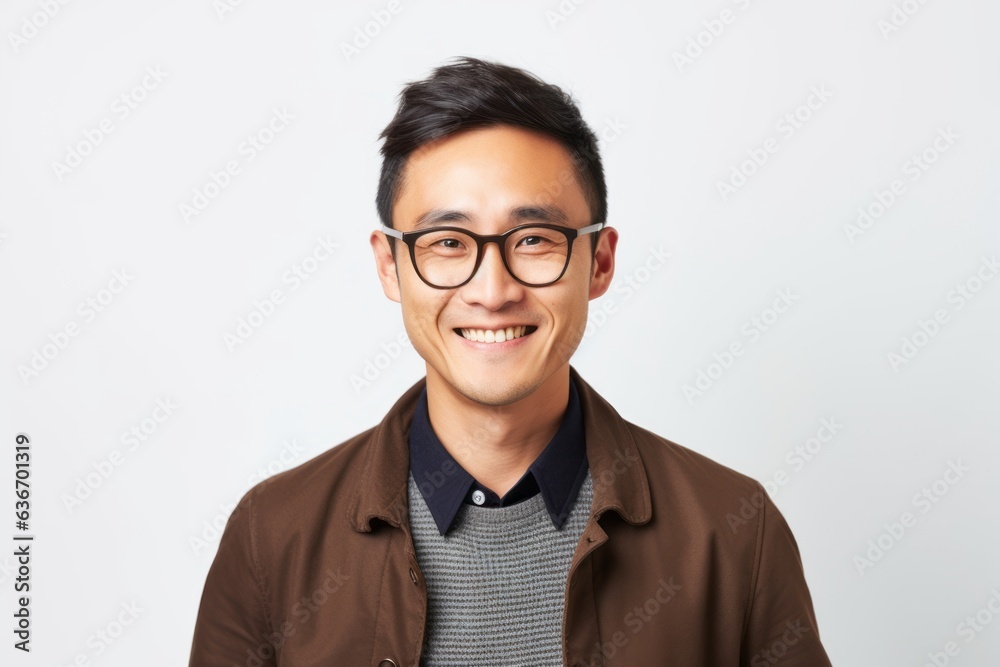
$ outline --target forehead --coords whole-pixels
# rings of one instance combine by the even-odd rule
[[[553,206],[563,211],[571,224],[589,221],[589,211],[570,152],[559,141],[540,133],[516,127],[502,125],[462,131],[424,145],[410,156],[404,169],[401,187],[393,212],[394,222],[402,229],[411,229],[417,220],[433,209],[451,209],[463,211],[474,224],[482,219],[506,216],[510,210],[522,206]]]

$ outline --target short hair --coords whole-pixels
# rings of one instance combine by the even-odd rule
[[[403,171],[410,155],[427,143],[463,130],[500,125],[509,125],[536,131],[560,142],[569,152],[591,213],[590,224],[607,221],[607,191],[596,135],[586,123],[572,97],[557,86],[545,82],[527,71],[506,65],[461,55],[454,63],[437,67],[427,79],[407,83],[399,95],[399,106],[394,117],[381,133],[383,161],[376,199],[377,214],[386,226],[393,227],[392,210],[401,189]],[[597,234],[593,238],[593,246],[596,253]]]

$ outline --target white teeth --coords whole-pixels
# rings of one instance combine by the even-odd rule
[[[471,329],[464,328],[460,329],[462,336],[469,340],[488,343],[503,342],[515,339],[525,335],[526,325],[518,325],[520,326],[508,327],[504,329],[491,330]]]

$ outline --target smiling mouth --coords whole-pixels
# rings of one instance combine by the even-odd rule
[[[453,329],[455,333],[462,336],[466,339],[471,341],[488,343],[503,342],[529,335],[537,330],[537,326],[531,325],[520,325],[502,329],[490,330],[461,328],[463,329]]]

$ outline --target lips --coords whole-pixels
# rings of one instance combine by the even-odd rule
[[[454,331],[468,340],[484,343],[495,343],[504,342],[529,335],[538,329],[536,325],[513,325],[507,327],[492,329],[470,328],[456,328]]]

